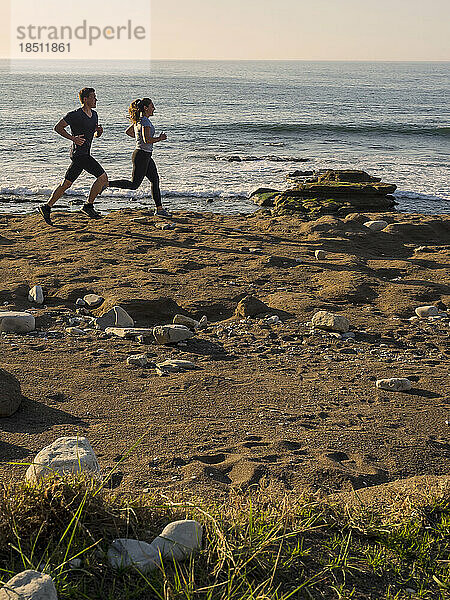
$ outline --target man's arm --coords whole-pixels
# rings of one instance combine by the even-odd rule
[[[149,126],[145,126],[144,129],[144,135],[143,135],[145,143],[155,143],[166,140],[167,139],[167,135],[165,133],[161,133],[160,136],[152,138],[150,128]]]
[[[55,125],[54,129],[58,134],[67,139],[73,142],[77,145],[80,146],[84,144],[85,140],[83,135],[73,136],[69,134],[66,130],[68,124],[63,118]]]

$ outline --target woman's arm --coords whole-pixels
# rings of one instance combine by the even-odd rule
[[[130,127],[124,132],[130,137],[135,138],[135,134],[134,125],[130,125]]]
[[[167,139],[167,135],[165,133],[161,133],[160,136],[156,137],[151,137],[151,133],[150,128],[149,126],[145,126],[144,129],[144,133],[143,135],[145,143],[155,143],[166,140]]]

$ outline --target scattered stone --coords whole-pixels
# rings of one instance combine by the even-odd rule
[[[119,306],[115,306],[101,316],[95,320],[95,325],[97,329],[107,330],[105,329],[111,327],[127,328],[134,327],[134,321],[128,313],[124,309]]]
[[[167,325],[157,326],[153,328],[153,335],[155,339],[158,344],[168,344],[177,343],[191,338],[195,335],[189,328],[183,325],[173,324],[171,325]]]
[[[128,366],[144,367],[148,364],[148,360],[146,355],[144,354],[141,354],[137,355],[132,355],[128,357],[127,358],[127,362],[126,360]]]
[[[93,308],[94,309],[98,307],[104,302],[104,298],[96,294],[92,293],[93,294],[88,294],[83,297],[83,299],[85,303],[89,308]]]
[[[77,298],[76,303],[75,301],[75,306],[79,308],[83,307],[87,304],[86,303],[83,298]]]
[[[364,223],[364,226],[371,230],[372,231],[377,232],[381,231],[386,228],[388,225],[387,221],[381,220],[376,220],[372,221],[368,221]]]
[[[376,380],[376,387],[380,389],[392,391],[408,391],[412,389],[412,385],[409,379],[405,378],[390,378],[386,379]]]
[[[200,325],[199,321],[196,320],[181,314],[176,314],[173,319],[173,324],[178,324],[183,325],[194,331],[198,329]]]
[[[208,320],[206,315],[203,315],[200,320],[198,329],[203,330],[201,329],[205,329],[208,325]]]
[[[430,306],[421,306],[416,308],[415,311],[416,315],[421,318],[436,316],[438,315],[439,311],[437,307],[432,305],[428,305]]]
[[[173,223],[161,222],[157,222],[156,224],[155,222],[155,227],[161,230],[171,230],[175,228],[175,226]]]
[[[0,332],[19,333],[28,333],[35,330],[35,317],[28,312],[10,311],[0,311]]]
[[[41,285],[34,285],[30,290],[28,294],[28,300],[33,303],[41,305],[44,303],[44,294],[43,289]]]
[[[280,321],[280,317],[279,319],[278,315],[272,315],[262,320],[261,323],[265,325],[271,325],[278,324]]]
[[[119,538],[114,540],[110,546],[107,555],[110,565],[115,569],[120,569],[133,567],[143,572],[154,570],[160,566],[160,557],[156,550],[152,545],[145,542],[134,539]]]
[[[105,329],[105,333],[126,339],[133,339],[141,336],[144,338],[153,337],[153,328],[146,328],[124,327],[108,327]]]
[[[334,314],[326,311],[318,311],[313,317],[311,322],[314,328],[327,330],[332,331],[336,331],[342,333],[348,333],[350,326],[350,324],[347,318],[343,316]]]
[[[22,399],[21,388],[19,380],[13,375],[2,369],[0,369],[0,417],[8,417],[15,413],[20,406]]]
[[[9,580],[0,590],[0,600],[58,600],[56,588],[50,576],[33,570],[27,570],[18,574]]]
[[[78,327],[74,326],[72,327],[67,327],[65,331],[70,335],[77,336],[81,336],[85,335],[85,331]]]
[[[345,340],[349,339],[353,339],[355,338],[355,334],[356,333],[348,331],[350,332],[344,333],[341,335],[341,339]]]
[[[162,371],[164,374],[168,372],[183,372],[187,370],[192,370],[198,368],[196,364],[190,361],[178,359],[169,359],[161,363],[156,364],[157,371]]]
[[[270,312],[270,308],[264,303],[256,297],[251,295],[246,295],[238,304],[235,313],[236,317],[251,317],[269,312]]]
[[[51,444],[40,451],[36,456],[27,471],[25,476],[26,480],[36,483],[43,478],[51,475],[55,473],[62,474],[84,471],[100,479],[100,468],[95,454],[86,437],[61,437],[57,439]]]
[[[425,246],[419,246],[414,249],[414,252],[428,252],[430,250],[429,247]]]
[[[316,250],[314,254],[315,254],[315,258],[318,260],[323,260],[325,259],[327,255],[325,251],[321,250]]]

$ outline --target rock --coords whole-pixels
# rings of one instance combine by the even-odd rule
[[[115,569],[128,568],[133,567],[143,572],[147,572],[155,569],[161,565],[159,555],[151,545],[145,542],[134,539],[118,538],[113,541],[108,550],[107,556],[109,564]]]
[[[206,315],[203,315],[200,320],[198,329],[205,329],[208,325],[208,320]]]
[[[183,325],[174,324],[170,325],[157,326],[153,328],[153,335],[155,339],[158,344],[168,344],[177,343],[191,338],[195,335],[189,328]]]
[[[314,254],[316,259],[319,260],[323,260],[325,259],[327,255],[325,251],[321,250],[316,250]]]
[[[148,360],[146,355],[144,354],[141,354],[137,355],[132,355],[128,357],[127,358],[127,365],[131,366],[142,367],[143,367],[148,364]]]
[[[73,437],[61,437],[57,439],[51,444],[40,451],[36,456],[27,471],[25,477],[27,481],[36,482],[54,473],[63,474],[84,471],[100,479],[100,470],[96,456],[86,437]]]
[[[21,388],[20,383],[15,376],[0,368],[0,417],[9,417],[17,411],[21,403],[22,399]]]
[[[436,316],[438,315],[439,311],[437,307],[432,305],[428,305],[430,306],[421,306],[416,308],[415,311],[416,315],[421,318]]]
[[[52,579],[49,575],[32,570],[27,570],[18,574],[9,580],[0,590],[0,600],[58,600],[56,589]]]
[[[178,359],[169,359],[165,361],[156,364],[157,369],[168,372],[177,372],[196,369],[198,368],[196,364],[190,361]]]
[[[23,333],[28,333],[35,330],[35,317],[28,312],[8,311],[0,311],[0,332]]]
[[[64,330],[70,335],[77,336],[81,336],[85,335],[85,331],[82,329],[78,327],[68,327]]]
[[[381,178],[371,176],[367,172],[360,170],[353,170],[349,169],[341,170],[335,170],[329,169],[320,174],[318,178],[318,182],[329,182],[334,181],[338,182],[361,183],[377,183],[381,182]]]
[[[196,520],[181,520],[170,523],[166,526],[158,537],[152,542],[151,546],[164,558],[169,557],[176,560],[183,560],[190,557],[195,550],[201,549],[202,543],[202,526]]]
[[[260,206],[265,207],[269,206],[274,206],[274,198],[281,192],[272,188],[259,188],[251,193],[249,197],[252,201]]]
[[[34,285],[30,290],[28,296],[28,300],[36,304],[42,305],[44,302],[44,294],[43,289],[41,285]]]
[[[326,311],[319,311],[313,316],[312,320],[312,324],[315,328],[344,333],[349,332],[350,324],[347,318],[343,316],[334,314]]]
[[[91,294],[84,295],[83,300],[88,307],[93,309],[98,307],[104,302],[104,298],[96,294],[92,293]]]
[[[199,321],[196,320],[181,314],[176,314],[173,319],[173,324],[178,324],[183,325],[194,331],[198,329],[200,325]]]
[[[376,381],[376,387],[380,389],[392,391],[408,391],[412,389],[412,385],[410,381],[406,378],[389,378]]]
[[[83,298],[77,298],[76,303],[75,301],[75,306],[79,308],[84,307],[86,304]]]
[[[134,327],[134,321],[128,313],[124,309],[119,306],[114,306],[108,311],[104,314],[95,320],[95,324],[96,328],[104,330],[109,327],[113,327],[126,328]]]
[[[269,312],[270,312],[270,308],[264,303],[256,297],[251,295],[246,295],[238,304],[236,308],[235,315],[238,317],[251,317]]]
[[[271,325],[278,324],[280,321],[280,317],[279,319],[278,315],[272,315],[262,320],[262,324],[267,325]]]
[[[115,539],[110,546],[107,554],[110,565],[115,569],[133,567],[145,572],[153,570],[161,565],[161,559],[170,558],[170,560],[183,560],[187,558],[196,550],[200,549],[202,544],[202,527],[198,522],[191,520],[183,520],[170,523],[151,544],[137,540],[123,538]]]
[[[163,222],[157,222],[156,224],[155,222],[155,227],[161,230],[170,230],[175,229],[175,224],[171,223]]]
[[[141,336],[145,338],[153,338],[153,328],[146,328],[124,327],[108,327],[105,329],[105,333],[126,339],[133,339]]]
[[[377,232],[381,231],[386,228],[388,225],[387,221],[382,220],[376,220],[372,221],[366,221],[363,225],[372,231]]]

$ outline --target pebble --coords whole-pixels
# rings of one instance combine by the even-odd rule
[[[437,316],[439,312],[437,307],[432,305],[428,305],[424,306],[416,307],[415,312],[418,317],[423,318]]]
[[[376,220],[372,221],[368,221],[364,223],[364,226],[371,230],[372,231],[377,232],[381,231],[386,228],[388,225],[387,221],[381,220]]]
[[[325,259],[327,255],[325,251],[321,250],[316,250],[314,254],[316,259],[319,260],[323,260]]]
[[[412,385],[410,380],[406,378],[388,378],[386,379],[381,379],[376,381],[376,387],[380,389],[392,391],[408,391],[412,389]]]
[[[145,328],[123,327],[108,327],[105,329],[105,333],[126,339],[132,339],[141,336],[144,338],[153,337],[153,328]]]
[[[82,336],[86,334],[86,333],[83,329],[73,326],[75,327],[68,327],[64,330],[70,335],[77,336]]]
[[[75,301],[75,306],[79,308],[83,307],[87,304],[86,303],[83,298],[77,298],[76,303]]]
[[[143,367],[147,365],[148,364],[148,360],[146,355],[144,354],[141,354],[137,355],[132,355],[128,357],[126,361],[128,366],[132,366]]]
[[[269,325],[278,324],[280,321],[280,317],[279,319],[278,315],[272,315],[262,320],[261,323],[265,325]]]
[[[53,581],[49,575],[32,570],[26,570],[16,575],[8,581],[0,591],[0,600],[58,600],[56,588]]]
[[[157,369],[163,372],[177,372],[196,369],[198,368],[196,364],[190,361],[178,359],[169,359],[165,361],[156,365]]]
[[[34,285],[29,291],[28,296],[28,300],[36,304],[42,305],[44,302],[44,294],[43,289],[41,285]]]
[[[86,305],[91,308],[96,308],[100,306],[104,301],[104,298],[96,294],[92,293],[84,296],[83,299]]]

